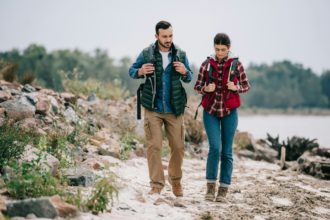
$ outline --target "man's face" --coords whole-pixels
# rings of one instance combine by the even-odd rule
[[[229,49],[229,47],[225,45],[217,44],[215,44],[214,47],[215,52],[218,59],[220,60],[224,58],[228,55]]]
[[[161,47],[168,49],[171,47],[173,38],[173,32],[172,27],[170,27],[166,29],[159,29],[159,33],[155,35]]]

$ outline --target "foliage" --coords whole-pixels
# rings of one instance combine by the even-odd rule
[[[0,169],[7,165],[7,164],[10,160],[14,160],[19,159],[22,154],[23,154],[25,147],[32,139],[35,135],[31,133],[23,131],[17,126],[10,124],[7,122],[0,126]]]
[[[16,65],[12,63],[8,63],[0,66],[4,66],[0,69],[0,75],[2,75],[2,77],[5,81],[10,82],[14,82],[14,81],[16,77],[17,65]]]
[[[34,198],[42,196],[51,196],[60,193],[59,187],[59,181],[54,177],[49,172],[42,169],[40,163],[41,155],[39,158],[30,162],[23,162],[20,164],[16,160],[11,166],[13,169],[14,173],[6,176],[5,180],[9,195],[14,198],[19,199]]]
[[[120,140],[120,158],[121,160],[125,160],[129,159],[129,153],[136,149],[136,143],[137,145],[136,136],[131,133],[127,133],[123,135]]]
[[[316,139],[301,138],[301,137],[294,136],[290,138],[288,137],[286,143],[284,140],[281,144],[279,141],[279,135],[275,138],[270,135],[267,132],[267,140],[269,144],[270,142],[270,147],[274,149],[278,152],[278,158],[280,158],[281,152],[281,147],[285,145],[286,151],[286,158],[284,158],[288,161],[293,161],[298,159],[305,151],[312,150],[313,148],[317,148],[319,147],[318,143],[315,143]]]
[[[79,96],[80,95],[88,96],[92,94],[96,94],[98,98],[107,99],[114,99],[116,100],[124,98],[128,96],[128,91],[124,90],[118,80],[116,80],[113,82],[102,82],[98,80],[94,79],[89,79],[84,81],[76,79],[70,79],[66,77],[63,77],[63,85],[64,87],[67,91]]]
[[[309,69],[304,69],[300,64],[292,64],[290,61],[274,62],[271,66],[265,65],[251,65],[247,70],[249,80],[252,86],[251,91],[242,97],[248,107],[276,108],[286,108],[319,107],[327,107],[328,101],[321,89],[320,78]]]
[[[97,182],[96,184],[89,199],[88,200],[87,199],[86,206],[90,212],[91,210],[93,214],[98,214],[99,212],[103,212],[107,210],[107,206],[110,204],[113,205],[113,197],[115,193],[116,197],[118,195],[118,191],[116,187],[115,188],[113,184],[111,184],[112,180],[111,178],[104,178]]]

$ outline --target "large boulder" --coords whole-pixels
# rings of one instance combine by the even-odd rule
[[[29,214],[33,214],[40,218],[55,218],[59,216],[62,217],[70,217],[74,216],[78,213],[78,209],[74,206],[67,203],[63,202],[59,196],[54,196],[52,197],[43,197],[39,198],[27,199],[19,201],[9,202],[7,205],[7,209],[6,214],[10,217],[20,216],[21,217],[25,217]]]
[[[5,102],[0,103],[0,107],[2,107],[5,109],[7,117],[16,121],[22,120],[22,119],[26,118],[30,118],[34,116],[36,108],[30,102],[27,98],[23,96],[18,99],[5,101]]]

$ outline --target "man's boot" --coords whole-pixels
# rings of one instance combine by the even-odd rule
[[[161,188],[153,187],[152,187],[148,194],[151,195],[156,194],[160,194],[160,193],[162,189]]]
[[[208,181],[207,186],[207,191],[205,196],[205,200],[212,201],[215,199],[215,191],[216,185],[215,181],[214,183],[209,183]]]
[[[171,178],[168,178],[169,182],[172,186],[172,190],[173,194],[177,197],[182,197],[183,195],[183,191],[180,180],[171,180]]]
[[[216,200],[214,201],[219,202],[227,202],[226,196],[228,191],[228,187],[221,187],[221,185],[218,189],[218,193],[216,197]]]

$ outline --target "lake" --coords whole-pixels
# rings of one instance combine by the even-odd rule
[[[257,139],[262,138],[266,138],[268,132],[273,138],[279,134],[280,140],[284,140],[288,137],[296,136],[313,139],[317,139],[319,144],[324,147],[330,148],[330,116],[319,116],[297,115],[253,115],[249,116],[244,115],[239,116],[238,131],[246,131],[250,133]]]

